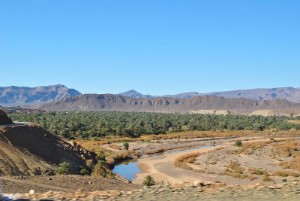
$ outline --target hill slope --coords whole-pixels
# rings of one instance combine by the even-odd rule
[[[250,113],[259,110],[273,110],[279,112],[283,112],[296,113],[300,112],[300,104],[294,103],[284,100],[277,100],[263,101],[251,100],[240,98],[230,99],[214,96],[206,96],[187,98],[173,98],[167,97],[144,99],[146,98],[132,98],[118,95],[106,94],[87,94],[75,97],[68,97],[61,100],[49,103],[42,106],[41,109],[49,111],[133,111],[156,112],[188,112],[200,110],[226,110],[238,113]]]
[[[63,85],[53,85],[49,86],[44,86],[31,88],[29,87],[17,87],[13,86],[7,87],[0,87],[0,105],[5,106],[16,106],[18,105],[23,106],[34,106],[41,105],[47,102],[51,101],[55,101],[65,97],[72,96],[76,96],[81,94],[81,93],[73,89],[68,88]]]
[[[54,171],[55,166],[64,161],[69,162],[72,173],[78,173],[80,166],[86,167],[87,160],[94,161],[94,154],[85,150],[78,146],[75,147],[50,133],[45,129],[35,126],[10,126],[8,127],[0,127],[0,175],[29,175],[50,174]]]
[[[11,124],[12,122],[12,121],[3,110],[0,110],[0,125]]]
[[[282,99],[287,100],[293,102],[300,103],[300,88],[287,87],[284,87],[280,88],[275,88],[267,89],[269,88],[242,90],[238,90],[222,92],[217,92],[209,93],[209,95],[217,96],[221,96],[227,98],[240,98],[240,97],[248,99],[259,100],[269,100]]]

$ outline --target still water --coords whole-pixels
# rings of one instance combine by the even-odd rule
[[[134,179],[136,175],[137,174],[141,172],[140,168],[137,166],[137,162],[135,161],[129,161],[131,162],[122,163],[115,166],[112,171],[117,174],[121,175],[122,176],[128,180],[130,180],[130,181]]]

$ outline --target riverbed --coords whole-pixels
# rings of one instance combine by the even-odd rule
[[[129,160],[131,161],[124,162],[119,164],[114,167],[112,171],[117,174],[120,175],[130,181],[134,180],[136,177],[136,175],[142,172],[141,168],[138,166],[139,160]],[[166,151],[165,153],[159,154],[153,154],[149,156],[149,159],[158,159],[156,160],[162,159],[166,156],[164,155],[172,154],[177,153],[175,154],[184,153],[190,151],[202,149],[212,148],[214,146],[201,146],[199,147],[193,147],[182,149],[178,149]]]

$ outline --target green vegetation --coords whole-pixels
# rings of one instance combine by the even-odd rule
[[[63,162],[59,164],[59,165],[56,169],[56,171],[55,169],[56,174],[61,175],[65,175],[69,174],[69,170],[70,164],[67,162]]]
[[[104,152],[102,151],[100,152],[98,152],[97,155],[97,159],[100,161],[106,161],[106,156]]]
[[[129,148],[129,144],[130,143],[127,142],[123,143],[123,146],[125,150],[128,150]]]
[[[236,146],[241,147],[243,145],[241,141],[239,140],[238,139],[235,143]]]
[[[14,113],[9,115],[13,120],[23,122],[32,122],[45,128],[55,134],[69,139],[80,138],[102,137],[115,135],[123,137],[138,137],[143,134],[162,134],[185,131],[217,131],[252,130],[256,131],[271,130],[283,130],[300,129],[300,124],[295,124],[288,122],[294,119],[293,118],[287,117],[274,117],[231,115],[214,115],[192,114],[181,114],[175,113],[171,114],[161,113],[149,113],[143,112],[139,113],[135,112],[51,112],[47,113],[27,114]]]
[[[80,174],[83,175],[89,175],[90,173],[88,170],[81,166],[80,169]]]
[[[151,186],[155,185],[155,182],[153,177],[149,175],[147,176],[146,176],[143,182],[143,185],[147,186]]]
[[[114,176],[109,167],[107,163],[104,161],[99,160],[97,164],[94,167],[92,172],[92,176],[101,177],[109,178],[113,178]]]

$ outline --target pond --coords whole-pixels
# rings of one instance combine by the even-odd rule
[[[134,179],[137,176],[135,175],[141,172],[141,170],[137,165],[137,161],[128,161],[130,162],[125,162],[117,165],[113,168],[112,172],[120,175],[130,181]]]

